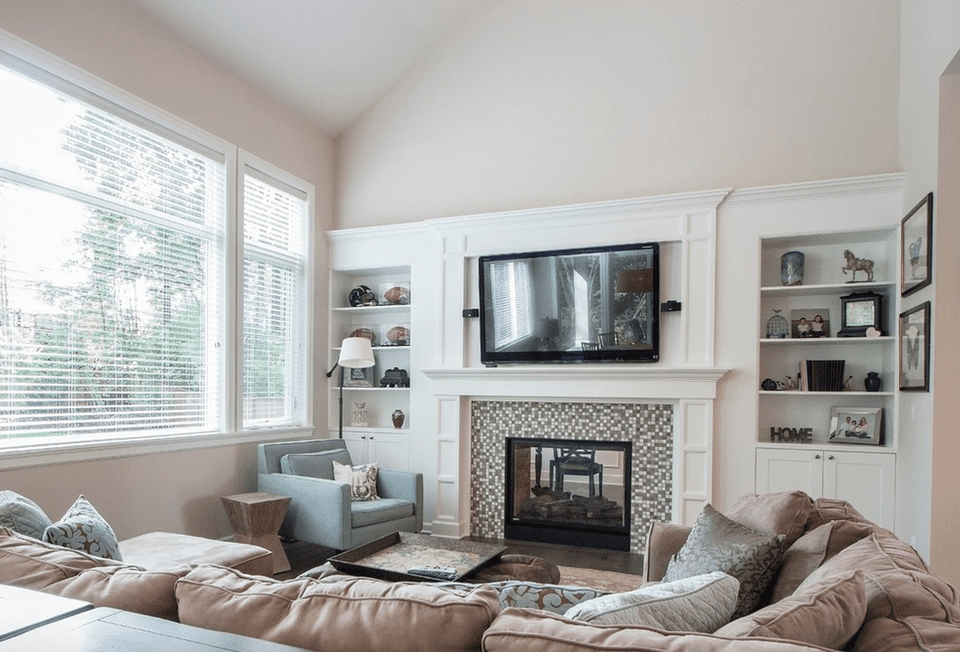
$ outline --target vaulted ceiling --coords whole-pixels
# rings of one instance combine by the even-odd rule
[[[257,89],[267,94],[329,135],[336,136],[353,123],[373,103],[483,1],[475,0],[119,0],[137,9]]]

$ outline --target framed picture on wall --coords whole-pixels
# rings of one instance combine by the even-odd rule
[[[901,278],[901,296],[905,297],[930,284],[932,280],[932,231],[933,209],[933,194],[931,191],[901,220],[901,250],[900,254]]]
[[[927,301],[900,314],[899,318],[900,378],[900,391],[929,391],[930,357],[930,317],[931,303]]]

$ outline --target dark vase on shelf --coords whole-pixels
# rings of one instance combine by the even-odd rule
[[[879,392],[882,386],[882,379],[879,377],[878,372],[870,371],[864,380],[864,386],[867,392]]]

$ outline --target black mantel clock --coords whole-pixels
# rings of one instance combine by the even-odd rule
[[[873,328],[882,333],[883,313],[883,295],[869,291],[856,292],[840,297],[841,307],[841,328],[837,333],[837,337],[865,337],[868,329]]]

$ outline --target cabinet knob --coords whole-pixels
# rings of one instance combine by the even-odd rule
[[[833,455],[829,455],[827,459],[829,460],[833,460],[835,459]]]
[[[361,435],[361,439],[365,439],[368,437],[365,435]]]
[[[821,458],[820,454],[815,454],[814,459],[821,459]]]
[[[369,438],[370,440],[374,440],[374,436],[372,434]]]

